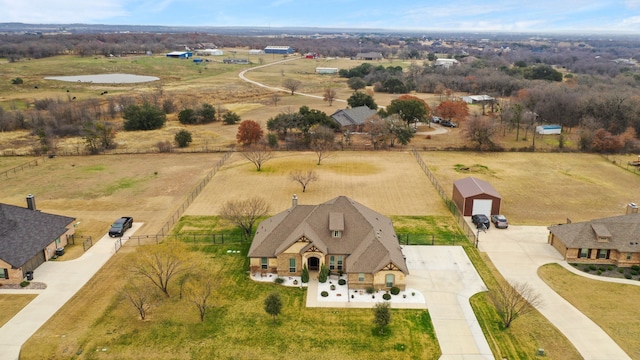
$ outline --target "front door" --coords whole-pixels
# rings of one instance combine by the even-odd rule
[[[310,257],[308,260],[308,269],[311,271],[319,271],[320,266],[319,265],[320,261],[319,258],[315,257]]]

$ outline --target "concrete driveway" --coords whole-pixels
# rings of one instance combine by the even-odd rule
[[[116,240],[105,235],[79,258],[68,261],[48,261],[39,266],[34,272],[34,281],[47,284],[47,289],[37,291],[39,295],[4,325],[0,329],[0,360],[15,360],[19,359],[20,350],[22,345],[81,288],[86,284],[89,280],[112,256],[115,252],[115,244]],[[139,229],[142,223],[134,223],[132,229],[128,230],[126,236],[121,239],[123,243],[134,233]],[[15,293],[24,290],[0,290],[0,294],[5,293]],[[33,291],[25,290],[25,293],[33,293]]]
[[[560,255],[551,245],[547,244],[548,231],[546,227],[526,226],[518,226],[510,225],[508,229],[498,229],[491,227],[486,233],[480,233],[479,240],[479,249],[487,254],[502,276],[510,283],[526,283],[542,296],[542,303],[536,308],[563,333],[576,348],[583,358],[587,360],[621,360],[630,358],[600,327],[552,290],[537,274],[537,269],[541,266],[548,263],[566,263]]]
[[[440,360],[477,360],[494,359],[492,352],[472,309],[469,302],[469,298],[476,293],[488,290],[461,246],[404,246],[403,250],[410,273],[407,279],[407,287],[414,288],[420,291],[424,295],[442,353]]]

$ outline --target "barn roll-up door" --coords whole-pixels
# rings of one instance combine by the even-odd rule
[[[481,214],[485,214],[488,218],[491,214],[491,212],[493,201],[492,199],[475,199],[473,200],[472,215]]]

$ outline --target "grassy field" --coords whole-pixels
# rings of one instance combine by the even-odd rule
[[[454,181],[470,175],[489,182],[502,196],[502,211],[512,223],[526,225],[548,225],[565,222],[568,217],[573,221],[583,221],[600,217],[623,215],[628,202],[638,202],[638,194],[630,190],[640,185],[640,177],[613,165],[601,156],[590,154],[527,153],[422,152],[422,158],[438,179],[443,188],[452,192]]]
[[[596,323],[633,359],[640,359],[640,311],[637,306],[637,301],[640,297],[640,286],[602,282],[582,277],[574,274],[556,264],[548,264],[538,269],[538,274],[550,287]]]

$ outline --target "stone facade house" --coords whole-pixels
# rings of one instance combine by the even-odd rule
[[[248,254],[250,261],[250,271],[254,274],[275,273],[279,276],[300,276],[305,265],[311,272],[319,270],[325,264],[333,274],[345,274],[351,289],[364,289],[370,287],[378,289],[387,289],[395,286],[405,290],[408,269],[396,234],[390,219],[345,196],[340,196],[318,205],[298,205],[294,195],[292,207],[261,222],[258,227]]]
[[[35,199],[30,195],[27,199],[27,208],[0,203],[0,284],[17,284],[23,281],[28,271],[33,271],[40,265],[54,256],[57,248],[62,248],[67,245],[67,238],[74,234],[74,224],[75,218],[45,213],[35,209]]]
[[[604,218],[583,222],[555,225],[549,227],[550,234],[548,242],[557,249],[567,262],[584,263],[611,264],[623,267],[629,267],[635,265],[640,265],[640,214],[635,213],[624,215]]]

